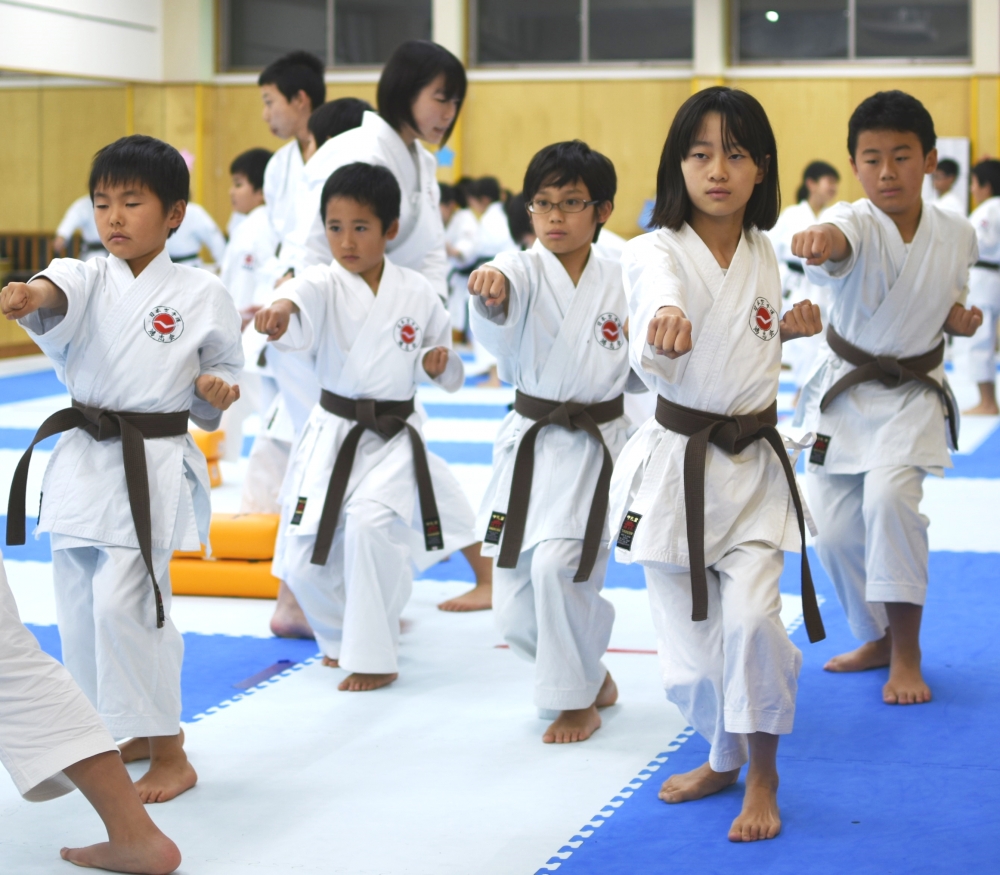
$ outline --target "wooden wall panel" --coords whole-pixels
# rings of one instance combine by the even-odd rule
[[[0,231],[36,231],[41,229],[41,204],[40,200],[41,154],[39,147],[39,134],[41,115],[41,92],[37,89],[0,90],[0,162]]]
[[[71,202],[86,192],[93,155],[102,147],[126,134],[126,104],[124,87],[110,88],[79,88],[45,89],[42,94],[41,139],[41,230],[54,229]]]

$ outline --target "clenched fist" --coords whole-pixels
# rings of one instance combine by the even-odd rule
[[[983,322],[983,315],[981,310],[976,307],[966,308],[956,303],[952,308],[944,325],[944,331],[952,335],[970,337],[976,332]]]
[[[484,266],[473,271],[469,277],[468,288],[470,294],[482,297],[484,304],[488,307],[494,307],[502,305],[508,296],[508,281],[505,275],[497,269],[488,266]]]
[[[656,353],[675,359],[691,351],[692,347],[692,324],[678,307],[668,306],[659,309],[649,324],[647,332],[647,342],[654,347]]]
[[[203,400],[207,401],[213,407],[222,411],[227,410],[240,396],[239,385],[231,386],[217,376],[203,374],[197,378],[195,385],[196,395]]]
[[[0,289],[0,310],[9,321],[23,318],[41,309],[49,309],[59,313],[66,313],[67,301],[65,294],[53,283],[44,277],[39,277],[28,283],[12,282]]]
[[[843,232],[833,224],[820,224],[811,226],[804,231],[798,233],[793,236],[791,246],[792,255],[806,259],[806,264],[813,265],[820,265],[829,260],[836,261],[841,261],[850,254],[850,246]]]
[[[268,335],[269,340],[278,340],[286,333],[292,314],[300,312],[298,306],[289,299],[279,299],[269,306],[258,311],[254,318],[255,329],[260,333]]]
[[[781,342],[816,335],[822,331],[822,321],[819,306],[805,300],[796,304],[784,314],[779,325]]]
[[[423,367],[426,373],[432,378],[436,378],[442,375],[446,369],[448,363],[449,351],[447,347],[437,347],[428,351],[423,358]]]

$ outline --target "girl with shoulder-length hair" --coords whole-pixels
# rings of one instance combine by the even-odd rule
[[[804,550],[804,524],[799,495],[784,445],[774,429],[782,342],[820,331],[817,309],[805,301],[779,321],[780,289],[776,258],[764,231],[774,225],[780,204],[775,137],[762,105],[746,92],[716,86],[695,94],[679,109],[667,136],[658,173],[654,220],[660,229],[629,241],[621,258],[629,312],[631,365],[657,397],[655,416],[638,429],[619,457],[610,488],[617,561],[643,565],[657,631],[666,695],[712,746],[707,763],[691,772],[670,777],[658,794],[665,803],[687,802],[722,790],[736,782],[742,766],[749,760],[743,808],[729,830],[730,841],[773,839],[780,832],[776,761],[778,738],[792,730],[801,653],[790,641],[781,620],[779,586],[785,550]],[[823,636],[807,563],[802,562],[804,615],[811,639]]]

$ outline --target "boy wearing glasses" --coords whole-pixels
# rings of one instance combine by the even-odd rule
[[[482,503],[478,523],[484,535],[483,553],[494,557],[493,607],[504,638],[516,654],[536,663],[535,702],[542,716],[556,718],[543,735],[544,743],[582,742],[602,725],[598,709],[615,703],[618,691],[601,658],[606,651],[614,618],[614,607],[600,595],[609,555],[606,525],[609,483],[614,461],[626,441],[629,422],[623,411],[623,393],[629,373],[625,320],[627,309],[619,263],[598,257],[592,248],[612,211],[617,179],[612,163],[581,141],[550,145],[533,156],[522,188],[537,240],[530,250],[503,253],[470,275],[472,331],[498,360],[499,376],[518,387],[513,410],[504,420],[495,443],[493,475]]]

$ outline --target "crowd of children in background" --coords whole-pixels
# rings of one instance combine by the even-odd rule
[[[272,627],[277,634],[316,637],[328,666],[346,670],[340,690],[373,690],[397,679],[400,618],[417,571],[460,549],[476,570],[477,586],[442,609],[494,609],[505,642],[536,666],[534,703],[549,721],[544,742],[583,742],[619,694],[604,664],[615,609],[600,593],[609,559],[644,566],[667,696],[712,746],[707,764],[664,782],[659,798],[676,804],[720,791],[749,763],[743,807],[728,833],[734,842],[773,838],[780,830],[776,757],[779,737],[792,731],[801,656],[781,624],[778,584],[786,551],[801,552],[803,612],[811,641],[824,635],[805,551],[807,514],[792,468],[799,451],[809,450],[805,490],[818,525],[817,547],[861,647],[830,662],[831,672],[889,666],[885,703],[929,702],[920,668],[919,629],[927,582],[927,519],[919,514],[923,478],[948,468],[958,414],[944,378],[944,332],[958,336],[983,398],[973,413],[996,413],[994,354],[1000,299],[1000,161],[974,166],[972,223],[946,202],[957,168],[936,160],[934,123],[920,102],[901,92],[881,92],[861,103],[850,120],[848,156],[867,198],[836,205],[839,173],[824,161],[807,166],[795,204],[779,214],[777,145],[764,109],[748,93],[715,86],[691,96],[672,120],[657,175],[653,230],[627,241],[608,230],[618,181],[612,161],[577,140],[549,145],[532,157],[517,195],[489,176],[439,186],[431,146],[447,142],[465,98],[466,74],[457,58],[430,42],[401,45],[381,74],[376,108],[352,97],[326,103],[322,63],[301,51],[274,62],[259,77],[266,123],[285,146],[247,151],[233,159],[229,243],[188,195],[188,169],[177,150],[148,137],[125,137],[97,154],[85,204],[75,203],[59,231],[58,248],[79,228],[85,261],[56,260],[29,283],[5,286],[0,302],[52,359],[75,401],[46,422],[34,440],[65,431],[49,464],[39,530],[51,532],[65,662],[129,760],[149,758],[150,770],[137,784],[143,801],[166,801],[195,784],[179,724],[181,640],[169,617],[168,557],[207,542],[208,488],[186,420],[239,433],[250,412],[261,416],[244,487],[243,508],[282,515],[273,571],[283,583]],[[122,793],[108,738],[69,682],[21,641],[20,659],[47,674],[92,741],[30,771],[5,739],[0,751],[25,794],[58,772],[82,788],[108,822],[110,844],[63,853],[76,861],[128,871],[172,872],[177,849],[127,805],[113,813],[102,794]],[[515,387],[515,400],[496,437],[492,478],[477,516],[449,467],[424,446],[418,382],[457,392],[467,372],[454,344],[470,344],[474,369]],[[783,357],[796,384],[799,442],[777,432],[776,398]],[[941,205],[923,205],[921,183],[933,171]],[[212,252],[221,280],[198,268],[203,245]],[[84,773],[80,759],[104,770],[99,780]]]

